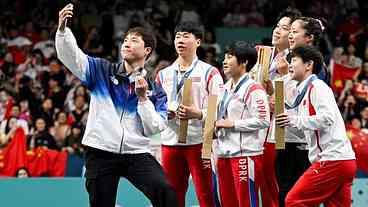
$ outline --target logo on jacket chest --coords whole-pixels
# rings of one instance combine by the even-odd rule
[[[115,76],[110,76],[110,78],[111,82],[115,85],[118,85],[119,83],[118,78],[117,80]]]

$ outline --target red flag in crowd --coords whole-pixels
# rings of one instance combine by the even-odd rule
[[[26,138],[24,132],[24,131],[21,127],[15,130],[14,136],[11,139],[10,143],[4,148],[0,150],[0,176],[15,176],[18,169],[26,167],[26,158],[25,154],[26,150]]]
[[[352,146],[356,156],[356,158],[358,169],[368,174],[368,134],[359,129],[349,129],[347,130],[348,136],[351,140]]]
[[[331,89],[332,87],[333,91],[338,93],[339,95],[344,88],[345,84],[345,80],[350,80],[354,77],[358,70],[358,68],[352,68],[345,66],[341,64],[333,63],[332,72]]]
[[[67,152],[61,152],[54,150],[49,149],[45,147],[38,147],[32,150],[26,151],[26,137],[22,128],[18,128],[15,132],[13,136],[10,141],[6,147],[0,150],[0,176],[16,176],[17,170],[23,168],[27,169],[31,177],[45,176],[56,177],[65,176],[66,167],[67,163]]]
[[[359,83],[355,83],[352,90],[353,91],[353,95],[360,100],[364,100],[368,101],[368,85],[366,84],[361,83],[363,82],[357,82]]]
[[[27,151],[27,167],[29,171],[31,177],[47,176],[54,177],[60,177],[65,175],[66,164],[67,162],[67,153],[65,152],[61,152],[43,147],[39,147],[30,151]]]
[[[45,151],[42,147],[38,147],[38,148],[28,151],[27,152],[27,168],[29,172],[30,175],[28,176],[33,177],[46,176],[48,172],[47,160],[47,156]]]
[[[55,177],[60,177],[65,176],[66,167],[67,163],[67,157],[68,155],[66,151],[62,151],[60,152],[55,150],[47,149],[48,167],[49,166],[48,176]]]

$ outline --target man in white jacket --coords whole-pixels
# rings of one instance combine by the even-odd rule
[[[302,46],[293,49],[291,62],[289,72],[293,80],[298,81],[297,91],[298,93],[294,103],[290,106],[297,108],[297,115],[292,115],[285,113],[276,116],[276,123],[282,127],[294,127],[304,131],[307,140],[309,151],[309,159],[312,164],[304,173],[288,193],[284,204],[289,207],[317,206],[322,203],[326,206],[351,206],[351,188],[356,169],[355,155],[350,142],[346,134],[345,125],[335,100],[332,90],[321,80],[316,76],[323,67],[323,59],[321,54],[317,49],[312,46]]]
[[[251,47],[245,42],[237,42],[227,48],[223,62],[225,75],[232,78],[225,85],[225,90],[219,98],[218,116],[216,120],[218,149],[216,152],[218,159],[217,165],[220,194],[222,207],[239,207],[258,206],[258,193],[260,185],[263,180],[262,164],[263,144],[266,138],[260,134],[260,130],[268,127],[270,122],[270,113],[267,95],[262,85],[249,78],[248,72],[255,65],[257,58],[257,53],[255,48]]]
[[[67,19],[73,17],[73,5],[69,4],[59,12],[59,26],[56,35],[56,47],[58,58],[87,86],[91,93],[90,109],[85,133],[82,142],[86,147],[86,188],[89,194],[90,206],[95,207],[115,207],[118,183],[121,176],[126,178],[149,198],[153,206],[162,207],[177,206],[175,193],[166,180],[161,166],[150,153],[148,136],[160,132],[166,128],[166,96],[162,88],[143,77],[147,72],[143,69],[145,61],[154,49],[156,44],[153,34],[142,28],[132,28],[125,34],[121,52],[124,62],[115,64],[103,59],[88,56],[81,51],[70,29],[66,27]]]

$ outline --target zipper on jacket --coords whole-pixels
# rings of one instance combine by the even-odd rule
[[[121,153],[123,148],[124,136],[124,127],[122,125],[122,121],[125,109],[123,107],[123,110],[121,114],[120,120],[120,124],[122,128],[122,134],[120,146],[119,153]]]
[[[120,119],[120,124],[122,128],[122,134],[120,146],[119,153],[122,153],[124,141],[124,126],[122,126],[122,121],[125,111],[126,101],[127,103],[130,93],[130,84],[129,82],[128,92],[125,102],[123,106],[123,108]],[[124,90],[124,87],[123,88]]]

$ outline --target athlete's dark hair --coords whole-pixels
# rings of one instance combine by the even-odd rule
[[[319,50],[316,47],[312,46],[307,45],[303,46],[299,46],[292,50],[291,57],[300,57],[304,63],[311,61],[313,61],[313,68],[312,73],[317,74],[321,71],[324,63],[323,62],[323,57]]]
[[[246,70],[249,72],[257,62],[257,52],[254,46],[246,42],[242,41],[236,41],[238,42],[234,42],[226,47],[225,54],[230,54],[235,56],[236,57],[239,64],[245,63],[247,62]]]

